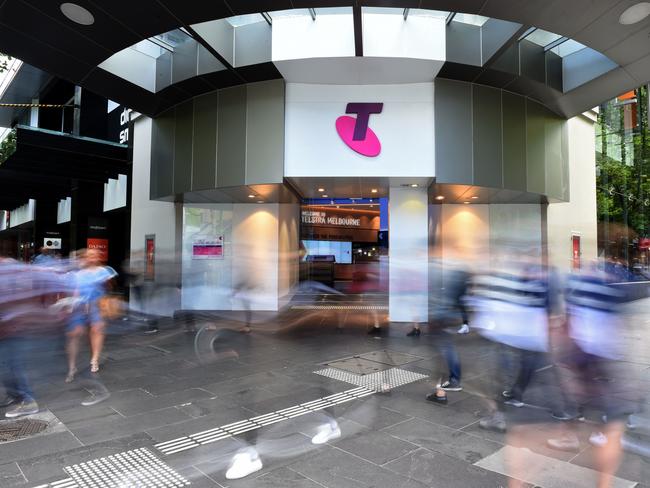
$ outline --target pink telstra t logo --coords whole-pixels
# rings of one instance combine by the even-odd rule
[[[346,109],[346,114],[357,114],[356,118],[348,116],[344,116],[338,117],[335,124],[337,132],[343,141],[347,145],[356,152],[367,157],[376,157],[381,151],[381,144],[377,136],[372,129],[369,128],[369,119],[371,114],[377,114],[382,112],[383,103],[348,103]]]

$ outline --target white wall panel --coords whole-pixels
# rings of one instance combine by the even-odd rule
[[[423,188],[399,188],[390,188],[389,210],[390,214],[389,231],[389,310],[390,320],[396,322],[426,322],[428,318],[428,242],[429,232],[427,190]]]
[[[395,15],[390,15],[378,13],[363,13],[363,42],[364,56],[395,57],[415,58],[444,61],[446,57],[446,42],[445,19],[439,18],[416,16],[409,16],[406,21],[401,14]]]
[[[279,61],[291,59],[351,56],[355,56],[353,19],[351,14],[347,15],[343,14],[327,15],[318,14],[315,21],[309,16],[293,16],[281,17],[274,19],[272,33],[272,61]]]

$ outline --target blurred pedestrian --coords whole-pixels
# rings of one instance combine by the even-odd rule
[[[77,372],[77,359],[81,339],[88,330],[91,351],[90,372],[96,374],[99,370],[99,362],[105,338],[105,322],[100,313],[99,301],[105,294],[106,283],[118,274],[111,268],[102,265],[100,253],[96,250],[89,249],[80,254],[78,270],[73,272],[72,277],[75,288],[76,305],[66,332],[67,338],[68,370],[66,382],[73,381]]]
[[[568,280],[565,294],[569,335],[573,342],[573,348],[561,363],[577,378],[577,382],[565,382],[564,386],[575,403],[574,410],[579,413],[586,404],[602,413],[603,426],[590,435],[589,442],[596,447],[593,451],[595,465],[599,473],[598,488],[612,487],[613,477],[620,463],[622,454],[621,439],[624,431],[627,414],[625,404],[614,397],[610,384],[604,381],[612,377],[614,364],[621,359],[621,320],[619,304],[623,298],[621,293],[608,283],[617,278],[593,267],[586,271],[573,273]],[[550,448],[568,451],[578,451],[580,446],[575,424],[567,424],[566,432],[558,438],[549,439],[547,443]]]

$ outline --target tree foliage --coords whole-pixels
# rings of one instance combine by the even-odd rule
[[[12,58],[0,52],[0,74],[7,70],[8,68],[8,63],[11,59]]]
[[[16,142],[17,138],[15,129],[11,130],[4,140],[0,144],[0,165],[4,163],[11,155],[13,155],[16,149]]]

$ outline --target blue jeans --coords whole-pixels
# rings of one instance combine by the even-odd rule
[[[33,393],[29,385],[28,379],[25,366],[30,343],[27,339],[18,337],[8,337],[0,340],[0,374],[7,395],[16,399],[28,402],[34,399]]]
[[[436,331],[434,335],[438,348],[445,360],[449,372],[449,376],[448,378],[451,383],[461,383],[461,365],[458,353],[454,343],[454,339],[452,335],[443,331]]]

